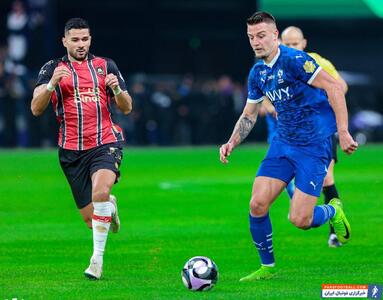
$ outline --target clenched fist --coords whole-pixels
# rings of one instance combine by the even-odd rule
[[[105,78],[105,82],[106,86],[107,86],[113,89],[113,90],[119,87],[119,82],[117,76],[111,73],[109,73]]]
[[[71,73],[66,66],[60,66],[55,68],[54,72],[50,81],[54,88],[55,87],[56,87],[58,83],[63,79],[61,78],[66,78],[71,76]]]
[[[229,143],[223,144],[220,148],[220,161],[225,164],[226,164],[230,161],[227,160],[228,155],[229,157],[234,148],[234,146],[231,142],[227,142]]]
[[[343,151],[347,154],[349,155],[356,151],[358,146],[358,143],[355,141],[354,140],[348,131],[344,131],[342,132],[338,132],[339,136],[339,143],[342,150]]]

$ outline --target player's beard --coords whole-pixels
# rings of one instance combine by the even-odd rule
[[[264,55],[259,55],[255,54],[256,59],[261,59],[263,60],[268,57]]]
[[[261,59],[263,60],[267,59],[270,55],[272,51],[266,52],[268,51],[263,50],[262,52],[257,54],[254,49],[255,58],[256,57],[257,59]]]
[[[69,55],[73,58],[78,61],[82,61],[86,59],[88,55],[89,50],[84,49],[84,50],[81,54],[77,52],[79,51],[77,50],[69,52]]]

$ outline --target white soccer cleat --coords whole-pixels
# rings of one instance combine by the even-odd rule
[[[92,256],[89,267],[85,270],[84,275],[89,279],[93,280],[97,280],[101,278],[102,272],[102,263],[97,262]]]
[[[115,233],[119,232],[120,228],[120,220],[118,214],[117,200],[115,196],[114,195],[110,195],[109,200],[115,208],[115,212],[116,213],[112,214],[112,218],[111,222],[110,229],[113,233]]]
[[[328,246],[332,248],[334,248],[341,247],[342,245],[341,241],[340,243],[339,241],[336,235],[337,234],[331,233],[328,240]]]

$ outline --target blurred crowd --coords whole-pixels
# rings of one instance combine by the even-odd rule
[[[12,2],[11,8],[7,15],[6,22],[6,42],[0,45],[0,147],[9,146],[27,147],[32,145],[32,130],[30,126],[32,118],[29,108],[29,104],[33,87],[33,74],[29,70],[27,66],[28,56],[31,52],[40,50],[32,50],[30,46],[34,39],[38,37],[44,23],[43,10],[46,4],[47,0],[30,0],[26,2],[20,0],[16,0]],[[28,9],[25,7],[28,3]]]
[[[192,74],[178,75],[167,75],[129,74],[126,78],[128,89],[133,98],[133,112],[126,117],[117,110],[113,111],[113,120],[122,127],[128,144],[133,145],[186,145],[219,144],[227,140],[246,101],[246,78],[238,82],[226,74],[214,78],[197,76]],[[52,41],[47,37],[56,35],[46,18],[49,14],[48,0],[14,0],[6,18],[6,37],[4,42],[0,41],[0,147],[56,147],[58,128],[52,108],[48,108],[40,118],[33,117],[30,111],[30,101],[39,69],[52,52]],[[383,120],[380,89],[372,85],[373,80],[350,73],[344,76],[351,89],[346,97],[351,115],[350,122],[351,131],[361,144],[366,141],[383,141]],[[262,119],[257,124],[257,129],[251,133],[247,140],[266,140],[266,124]]]
[[[190,74],[182,77],[166,76],[153,76],[137,75],[130,78],[129,90],[133,98],[133,111],[128,118],[116,112],[116,121],[123,127],[128,144],[147,145],[176,145],[199,144],[216,144],[225,141],[230,133],[237,118],[244,106],[246,93],[242,84],[235,82],[228,76],[224,75],[217,79],[207,78],[195,78]]]

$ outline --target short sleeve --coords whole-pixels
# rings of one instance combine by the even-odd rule
[[[127,91],[127,87],[125,81],[116,64],[112,59],[106,59],[107,61],[107,72],[108,74],[111,73],[117,76],[119,83],[120,87],[123,91]]]
[[[294,77],[306,83],[311,84],[321,69],[322,69],[313,58],[306,53],[302,51],[298,51],[295,55],[291,57],[290,63],[290,67],[294,70]]]
[[[54,70],[58,64],[58,61],[54,60],[51,60],[45,64],[44,65],[40,70],[38,76],[36,84],[36,87],[43,84],[47,84],[50,80],[53,75]]]
[[[248,82],[248,90],[247,103],[259,103],[263,101],[264,100],[264,96],[262,92],[259,88],[257,84],[257,78],[256,73],[253,68],[249,73]]]

